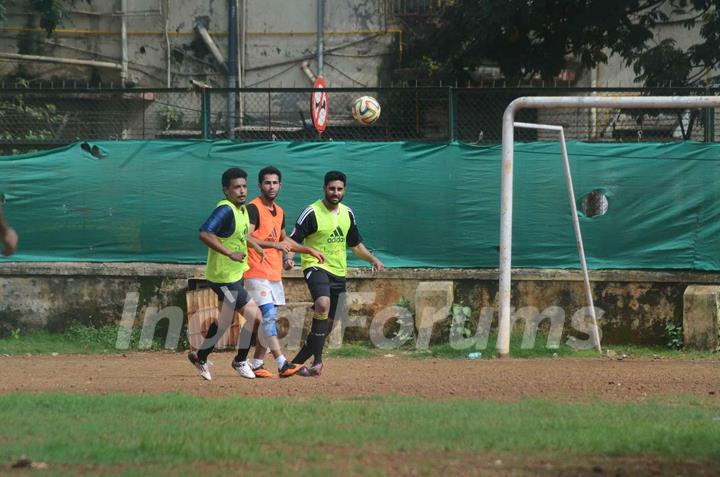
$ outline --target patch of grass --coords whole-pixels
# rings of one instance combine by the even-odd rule
[[[54,394],[13,394],[0,397],[0,462],[11,462],[23,455],[55,465],[143,465],[233,461],[247,465],[259,464],[276,465],[297,457],[286,449],[319,449],[329,445],[354,450],[362,459],[362,449],[380,448],[387,452],[490,452],[549,457],[567,455],[628,456],[654,456],[667,459],[701,459],[720,462],[720,406],[712,400],[697,406],[670,404],[659,401],[640,404],[585,403],[567,404],[535,400],[506,403],[475,401],[436,402],[406,398],[342,399],[254,399],[238,396],[216,400],[177,394],[135,396],[121,395],[97,396]],[[302,464],[313,467],[332,457],[323,451]]]
[[[660,346],[608,345],[603,345],[603,356],[613,356],[620,357],[625,356],[630,358],[634,357],[680,359],[720,359],[720,355],[709,351],[685,350],[672,349]],[[511,337],[510,348],[510,356],[514,358],[549,358],[554,357],[595,358],[599,356],[595,349],[577,350],[562,342],[558,348],[547,348],[547,336],[539,334],[532,348],[523,347],[523,336],[515,333]],[[449,343],[432,346],[426,350],[407,349],[407,355],[419,357],[430,357],[454,359],[467,359],[469,353],[477,351],[481,353],[481,359],[489,359],[497,356],[497,333],[491,333],[485,347],[472,346],[462,349],[458,349]]]
[[[50,333],[44,330],[36,331],[26,334],[16,333],[6,338],[0,340],[0,354],[16,355],[29,353],[34,354],[48,354],[52,353],[71,354],[119,352],[128,351],[116,349],[118,326],[110,326],[98,328],[82,325],[74,325],[62,333]],[[132,331],[129,347],[130,350],[137,350],[140,339],[141,331],[139,328]],[[155,338],[150,347],[151,351],[162,349],[163,343],[160,339]]]

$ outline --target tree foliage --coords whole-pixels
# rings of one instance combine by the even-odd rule
[[[6,17],[6,13],[8,5],[13,4],[20,6],[24,4],[28,4],[29,10],[38,14],[40,27],[44,29],[49,37],[55,29],[62,24],[66,14],[64,3],[71,3],[74,1],[65,2],[62,0],[31,0],[24,2],[17,0],[0,0],[0,23],[4,23]]]
[[[638,80],[651,86],[672,81],[673,85],[696,84],[720,62],[720,18],[715,0],[457,0],[449,3],[432,21],[407,19],[405,25],[410,34],[407,57],[413,66],[422,66],[434,70],[439,78],[451,80],[464,80],[473,69],[481,65],[497,65],[507,78],[526,78],[536,76],[549,79],[565,69],[569,58],[586,69],[607,61],[609,55],[617,54],[633,69]],[[657,40],[657,27],[671,20],[689,29],[699,26],[699,42],[683,50],[672,40]]]

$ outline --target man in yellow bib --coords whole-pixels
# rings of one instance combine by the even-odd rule
[[[249,361],[257,378],[288,377],[297,373],[301,367],[286,360],[277,337],[277,306],[285,305],[285,295],[282,281],[283,253],[292,251],[310,254],[321,264],[325,261],[321,253],[309,247],[303,246],[288,238],[285,233],[285,213],[276,200],[282,186],[282,175],[279,169],[269,166],[262,169],[258,175],[260,195],[247,204],[250,230],[250,236],[265,250],[263,258],[252,249],[248,250],[248,261],[249,267],[244,276],[245,287],[262,312],[262,323],[260,327],[260,338],[256,344],[254,357]],[[264,368],[263,358],[266,350],[263,344],[271,351],[277,363],[278,375],[273,374]]]
[[[205,276],[209,286],[223,303],[218,320],[213,322],[209,328],[205,339],[197,352],[190,352],[187,357],[197,369],[201,377],[207,380],[211,380],[207,359],[218,340],[230,326],[236,310],[241,312],[246,321],[240,333],[237,354],[231,365],[243,378],[256,378],[247,360],[254,327],[261,320],[261,311],[243,286],[243,275],[248,268],[247,262],[248,242],[262,258],[265,251],[249,236],[249,223],[248,214],[244,204],[247,196],[247,174],[243,169],[231,168],[222,173],[222,185],[225,199],[218,202],[213,212],[200,229],[199,239],[208,246],[208,256]]]
[[[326,335],[331,331],[339,296],[347,290],[345,278],[347,274],[346,256],[348,246],[357,257],[370,263],[374,271],[384,270],[384,264],[365,247],[358,229],[352,209],[341,203],[344,196],[347,179],[344,173],[337,171],[329,171],[324,177],[324,198],[313,203],[302,212],[291,235],[291,239],[317,250],[323,254],[325,261],[321,264],[315,257],[306,254],[302,256],[301,264],[306,283],[314,301],[314,312],[311,331],[301,349],[291,362],[302,365],[313,355],[313,364],[308,368],[304,366],[298,373],[303,376],[319,376],[323,370],[322,354]],[[292,261],[293,256],[290,252],[286,260]]]

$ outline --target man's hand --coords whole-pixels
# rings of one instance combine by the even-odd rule
[[[17,247],[18,237],[14,229],[8,227],[2,237],[3,249],[2,254],[5,256],[10,256],[16,251]]]
[[[291,270],[294,266],[294,259],[287,257],[284,259],[283,266],[284,270],[289,271],[287,270]]]
[[[276,249],[280,250],[285,253],[288,253],[292,251],[292,244],[286,241],[279,241],[275,246]]]
[[[373,272],[378,272],[384,270],[385,266],[384,266],[383,262],[376,257],[373,257],[372,264],[372,268]]]
[[[241,252],[231,252],[227,257],[234,261],[241,262],[245,259],[245,254]]]
[[[317,260],[321,264],[325,263],[325,258],[323,254],[317,250],[315,249],[310,249],[309,254]]]

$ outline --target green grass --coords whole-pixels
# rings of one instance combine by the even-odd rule
[[[50,333],[44,330],[36,331],[27,334],[15,333],[9,337],[0,340],[0,354],[16,355],[21,354],[48,354],[52,353],[69,354],[123,352],[127,350],[117,350],[115,346],[118,332],[118,326],[110,326],[99,328],[81,325],[74,325],[63,333]],[[137,350],[140,337],[141,329],[134,329],[130,341],[130,350]],[[150,348],[156,350],[161,349],[160,341],[156,340]]]
[[[539,334],[532,348],[524,349],[522,345],[523,337],[519,334],[511,335],[510,350],[510,356],[516,358],[548,358],[561,357],[584,358],[594,358],[599,356],[595,348],[584,350],[576,350],[562,342],[558,348],[547,348],[547,337]],[[617,357],[625,356],[630,357],[689,359],[720,359],[720,355],[707,351],[685,350],[678,350],[657,346],[609,345],[605,344],[603,348],[603,356],[607,356],[608,349]],[[467,359],[468,354],[476,351],[481,352],[481,359],[489,359],[497,356],[497,333],[491,333],[484,349],[477,349],[473,346],[463,349],[457,349],[448,343],[432,346],[426,350],[405,349],[410,356],[455,359]]]
[[[30,354],[87,354],[121,352],[128,350],[116,350],[117,326],[95,328],[76,324],[64,333],[55,334],[44,331],[37,331],[27,334],[17,334],[0,340],[0,354],[17,355]],[[404,354],[417,357],[432,357],[452,359],[466,359],[469,352],[476,351],[474,347],[463,349],[456,349],[449,344],[441,344],[433,346],[426,350],[417,350],[412,347],[406,347],[396,350],[388,350],[376,348],[363,343],[345,343],[338,349],[327,348],[328,356],[352,358],[365,358],[389,353],[394,354]],[[510,356],[518,358],[570,357],[598,357],[595,349],[577,351],[564,344],[555,349],[547,349],[545,336],[539,334],[532,349],[522,349],[522,335],[512,335],[511,340]],[[711,352],[675,350],[664,347],[645,347],[626,345],[604,345],[604,349],[613,350],[618,357],[624,354],[630,357],[654,357],[678,359],[720,359],[720,355]],[[497,355],[496,347],[497,333],[493,333],[489,336],[486,348],[478,350],[482,353],[482,359],[488,359]],[[130,343],[130,350],[137,350],[140,336],[140,329],[134,329]],[[157,350],[162,348],[161,341],[157,338],[150,349]]]
[[[0,396],[0,462],[9,463],[23,455],[55,465],[144,465],[234,461],[245,464],[277,464],[298,455],[286,449],[310,449],[328,446],[357,450],[378,448],[387,453],[408,452],[500,453],[561,458],[564,454],[606,456],[654,456],[667,459],[695,459],[720,461],[720,408],[716,402],[685,398],[672,402],[658,401],[641,404],[615,404],[605,403],[565,404],[535,400],[507,403],[476,401],[437,402],[405,398],[311,399],[253,399],[241,397],[207,399],[177,394],[142,396],[115,395],[99,396],[52,394],[13,394]],[[325,453],[312,454],[307,465],[326,460]]]

